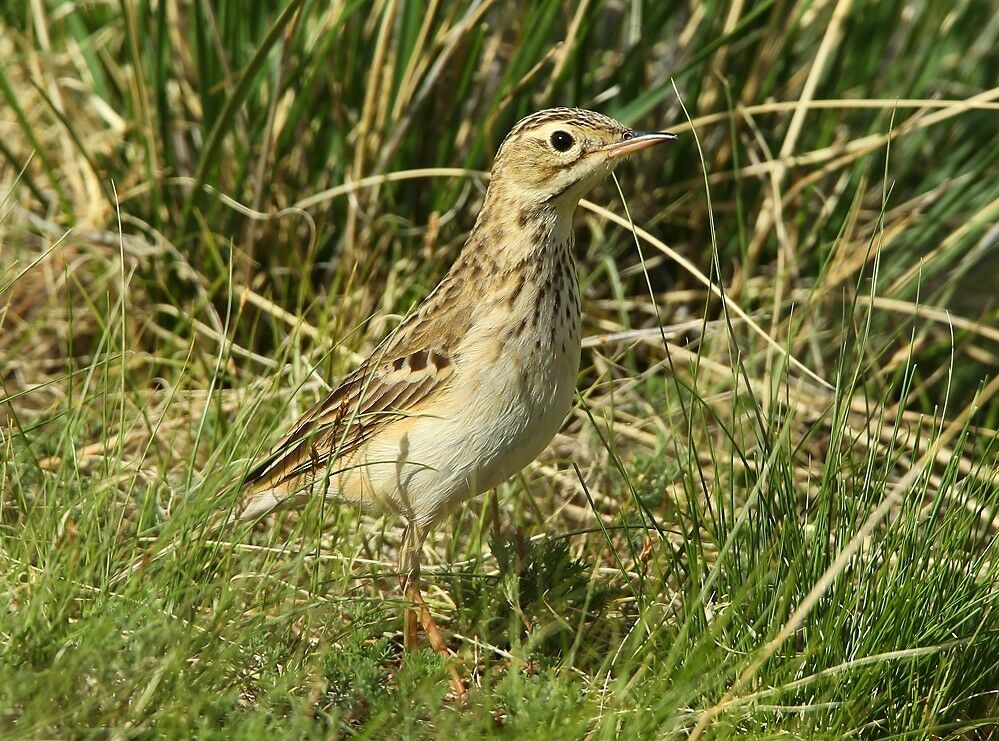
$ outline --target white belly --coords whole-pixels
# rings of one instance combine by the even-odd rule
[[[579,346],[577,342],[563,353],[557,347],[555,353],[542,351],[541,364],[531,354],[509,358],[514,370],[508,374],[493,374],[471,389],[480,399],[476,405],[482,409],[470,441],[478,453],[471,493],[475,494],[497,486],[529,464],[544,450],[561,427],[572,405],[579,362]]]
[[[500,343],[501,328],[480,328],[478,337],[463,350],[463,360],[456,365],[455,382],[434,405],[434,416],[414,417],[399,425],[399,434],[382,436],[365,451],[365,473],[374,499],[368,503],[376,509],[393,511],[427,526],[466,499],[498,485],[530,463],[545,449],[562,425],[572,405],[580,354],[578,314],[564,336],[560,331],[552,344],[550,329],[542,325],[544,341],[531,334]]]

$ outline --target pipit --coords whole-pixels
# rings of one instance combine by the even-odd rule
[[[549,444],[571,408],[580,358],[581,313],[574,259],[572,217],[579,200],[625,156],[675,137],[666,133],[638,133],[601,114],[581,109],[553,108],[524,118],[507,135],[496,155],[484,201],[473,230],[452,268],[420,305],[335,390],[290,427],[290,432],[247,474],[244,494],[235,511],[236,520],[254,519],[280,506],[300,505],[317,494],[376,513],[399,515],[406,525],[398,562],[403,591],[411,606],[405,612],[403,637],[406,649],[416,646],[418,619],[434,649],[447,654],[447,646],[420,594],[420,552],[429,528],[460,503],[503,482],[532,461]]]

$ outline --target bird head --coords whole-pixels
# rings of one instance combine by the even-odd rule
[[[637,132],[604,115],[588,110],[572,108],[552,108],[535,113],[518,122],[504,140],[493,163],[491,178],[496,187],[503,189],[505,198],[519,200],[571,214],[579,199],[610,173],[622,159],[643,149],[675,138],[673,134]]]

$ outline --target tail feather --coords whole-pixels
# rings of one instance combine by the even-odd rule
[[[236,522],[241,522],[256,519],[280,507],[287,499],[288,494],[271,488],[257,492],[252,492],[243,498],[234,518]]]

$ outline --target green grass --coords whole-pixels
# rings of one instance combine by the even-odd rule
[[[0,5],[0,575],[0,733],[5,737],[523,736],[530,737],[989,737],[999,715],[999,374],[999,151],[994,144],[999,98],[993,75],[999,23],[988,2],[532,3],[147,1],[72,4],[39,2]],[[449,670],[431,651],[402,655],[395,561],[398,524],[319,503],[215,539],[203,527],[248,465],[434,285],[456,255],[473,222],[492,152],[518,116],[555,103],[594,107],[637,127],[676,131],[675,146],[637,159],[612,181],[594,191],[577,225],[586,342],[577,406],[554,445],[520,476],[458,512],[434,532],[425,552],[429,603],[448,633],[471,690],[465,704],[447,698]]]

